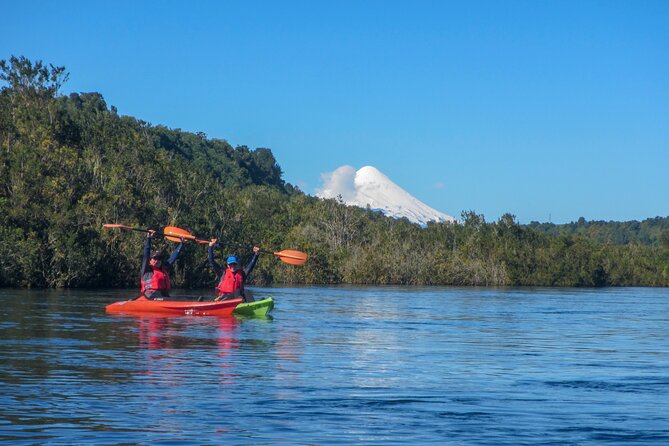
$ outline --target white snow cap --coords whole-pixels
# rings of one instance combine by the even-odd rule
[[[454,223],[455,219],[428,206],[412,196],[393,182],[385,175],[373,166],[365,166],[356,171],[352,166],[344,165],[330,173],[322,174],[324,186],[316,192],[316,196],[323,198],[335,198],[340,195],[346,204],[362,207],[369,205],[371,209],[382,211],[385,215],[395,218],[405,217],[411,221],[425,227],[429,221],[441,222],[448,221]]]

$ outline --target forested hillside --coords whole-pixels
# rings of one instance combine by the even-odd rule
[[[463,212],[461,224],[432,224],[424,229],[405,220],[394,220],[374,212],[346,206],[336,200],[320,200],[306,195],[283,181],[280,167],[269,149],[230,146],[226,141],[146,123],[133,117],[121,116],[97,93],[59,95],[60,88],[67,79],[66,69],[15,57],[0,64],[0,286],[57,287],[83,287],[138,286],[143,234],[102,229],[103,223],[120,223],[148,229],[168,225],[181,227],[201,237],[218,237],[232,244],[250,246],[255,243],[269,250],[298,249],[311,255],[305,266],[288,266],[270,255],[263,256],[254,272],[252,284],[309,283],[505,285],[588,286],[623,285],[669,286],[669,247],[660,243],[601,243],[591,237],[569,233],[553,235],[517,223],[511,214],[491,223],[473,211]],[[214,274],[209,270],[204,247],[190,243],[177,261],[173,284],[178,287],[211,287]],[[176,245],[160,241],[169,250]]]

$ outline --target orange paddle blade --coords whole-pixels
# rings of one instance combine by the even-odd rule
[[[301,265],[305,263],[308,258],[307,254],[303,252],[295,250],[285,250],[281,251],[272,253],[281,260],[286,263],[294,265]]]
[[[166,239],[173,242],[181,242],[182,239],[191,240],[195,240],[196,238],[186,230],[176,227],[168,226],[163,229],[163,233]]]

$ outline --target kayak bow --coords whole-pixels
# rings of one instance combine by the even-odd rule
[[[251,317],[263,317],[267,315],[274,307],[274,300],[270,297],[264,299],[252,302],[239,304],[234,310],[234,314],[237,315]]]

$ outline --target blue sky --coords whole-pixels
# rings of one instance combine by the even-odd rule
[[[0,60],[16,54],[66,67],[71,76],[62,93],[98,91],[124,115],[229,141],[233,145],[271,148],[289,181],[312,195],[321,184],[321,175],[344,165],[376,167],[404,189],[435,209],[458,217],[463,210],[474,210],[492,221],[508,211],[525,224],[533,220],[561,223],[578,220],[627,220],[669,215],[669,1],[267,1],[58,1],[24,2],[1,0]]]

